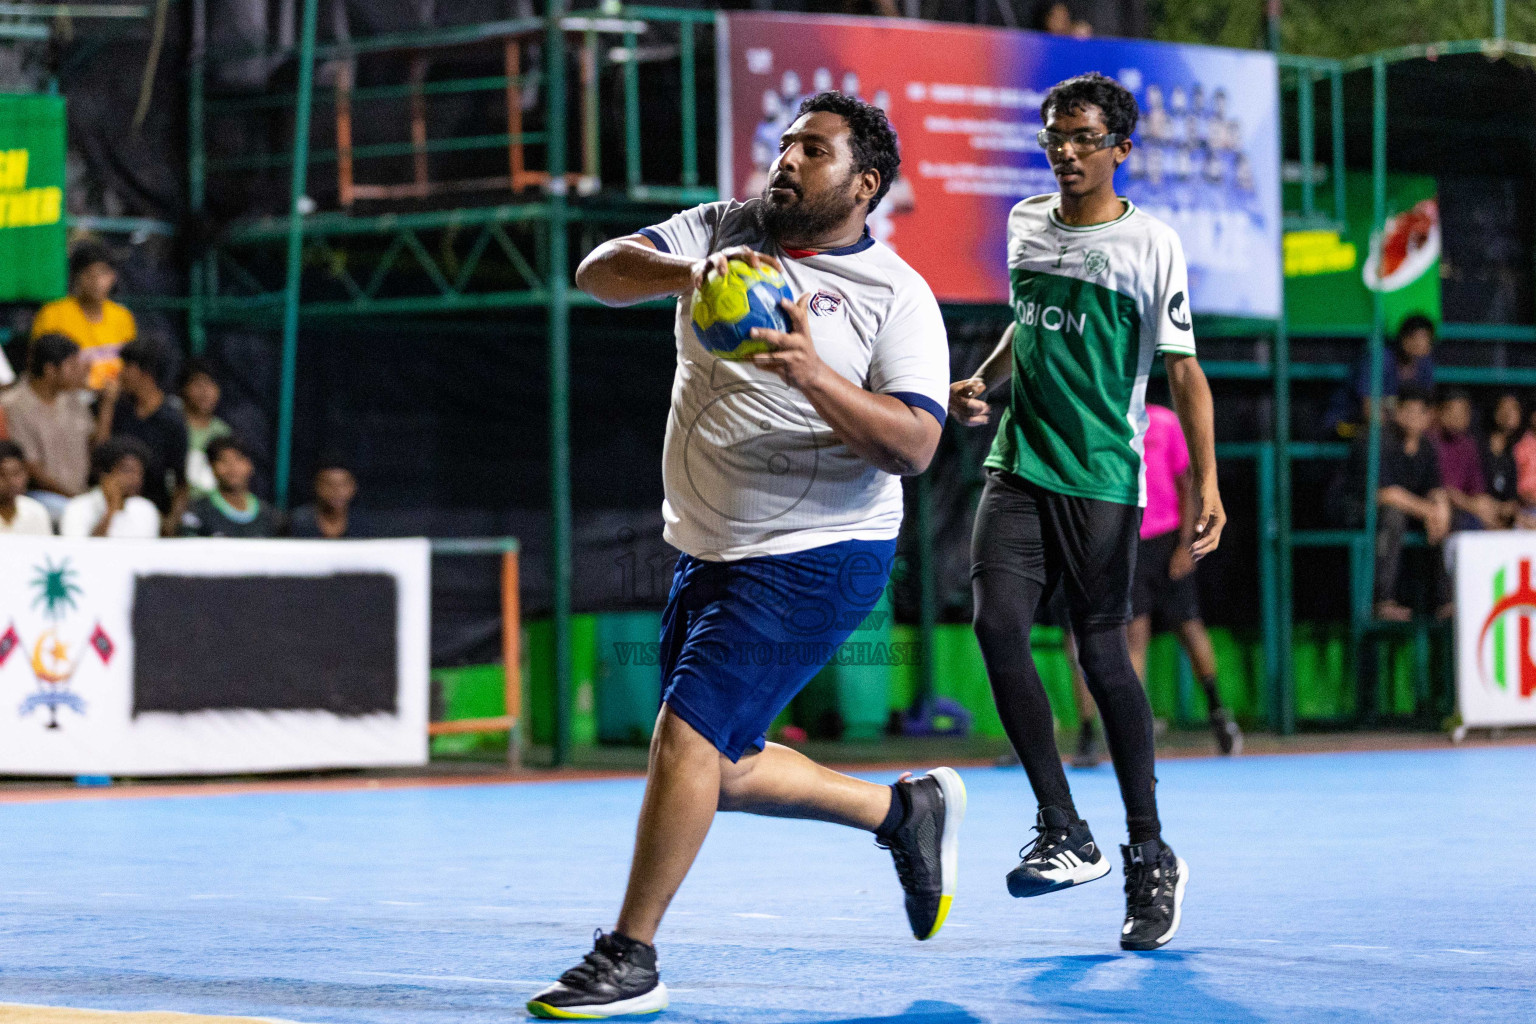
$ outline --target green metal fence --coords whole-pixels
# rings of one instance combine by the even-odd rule
[[[236,223],[192,270],[187,313],[193,346],[202,347],[209,322],[249,322],[281,329],[283,341],[278,460],[278,497],[286,497],[291,464],[297,337],[300,324],[328,317],[523,309],[545,309],[548,323],[550,490],[556,691],[556,760],[569,756],[571,529],[569,399],[569,311],[591,300],[571,289],[573,232],[586,241],[633,229],[672,207],[716,199],[716,190],[701,178],[701,134],[700,55],[714,44],[715,12],[632,5],[571,13],[557,2],[548,17],[323,43],[316,41],[316,0],[304,0],[301,21],[298,86],[293,93],[222,99],[206,95],[208,54],[194,45],[189,82],[189,173],[194,211],[205,205],[210,179],[287,170],[289,203],[284,216]],[[336,113],[338,98],[315,91],[316,61],[351,61],[368,54],[531,43],[561,57],[542,68],[542,126],[349,148],[341,138],[311,147],[313,111]],[[1341,457],[1342,445],[1291,442],[1291,383],[1344,379],[1346,364],[1291,362],[1289,325],[1279,322],[1201,319],[1202,334],[1269,339],[1267,361],[1219,360],[1204,363],[1213,381],[1269,381],[1275,397],[1270,439],[1221,445],[1219,458],[1254,460],[1260,493],[1258,590],[1263,623],[1266,705],[1271,726],[1288,733],[1296,727],[1290,651],[1295,617],[1292,569],[1295,548],[1333,545],[1355,552],[1374,529],[1374,502],[1364,531],[1293,531],[1292,462]],[[1345,218],[1344,78],[1356,72],[1372,75],[1373,224],[1385,220],[1387,69],[1392,63],[1435,54],[1536,55],[1534,47],[1496,39],[1409,47],[1344,62],[1278,54],[1286,123],[1296,125],[1303,168],[1299,209],[1285,211],[1291,230],[1338,224]],[[503,148],[512,152],[508,183],[513,198],[452,209],[361,215],[349,210],[305,211],[309,171],[343,162]],[[280,152],[208,154],[208,118],[291,110],[292,146]],[[535,81],[512,52],[506,74],[355,88],[344,99],[356,103],[506,91],[510,97]],[[648,136],[642,123],[641,67],[654,58],[678,70],[679,130],[676,139]],[[920,479],[914,516],[918,533],[922,636],[929,643],[939,601],[932,585],[926,482]],[[1384,335],[1379,296],[1370,322],[1307,332],[1363,339],[1371,355],[1373,388],[1379,389]],[[1536,369],[1442,367],[1441,379],[1469,383],[1536,384]],[[1499,342],[1536,342],[1536,328],[1448,323],[1444,337]],[[678,174],[669,180],[647,180],[645,155],[674,145]],[[1331,148],[1331,188],[1319,188],[1312,172],[1322,130]],[[622,147],[620,180],[600,181],[603,151]],[[616,138],[600,129],[605,98],[623,116]],[[1379,413],[1371,418],[1370,481],[1378,479]],[[522,169],[538,187],[519,190],[519,161],[525,151],[543,155]],[[1370,618],[1354,615],[1354,648],[1368,641]],[[568,109],[566,78],[578,74],[575,109]]]

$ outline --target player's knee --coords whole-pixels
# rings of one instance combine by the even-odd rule
[[[669,762],[713,757],[718,754],[711,743],[689,723],[679,716],[668,705],[663,705],[653,732],[651,751],[654,760]]]
[[[1117,626],[1109,629],[1081,629],[1077,631],[1079,663],[1091,689],[1110,688],[1120,685],[1141,685],[1131,668],[1129,648],[1123,628]]]
[[[1016,605],[997,600],[979,600],[974,602],[972,626],[982,647],[989,647],[1018,641],[1020,636],[1028,634],[1028,624],[1021,619]]]

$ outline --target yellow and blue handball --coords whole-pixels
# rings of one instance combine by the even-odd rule
[[[751,329],[760,327],[783,331],[788,328],[779,304],[781,299],[793,301],[793,296],[780,272],[767,265],[755,269],[744,261],[730,260],[724,274],[710,273],[692,295],[692,318],[695,334],[703,346],[722,359],[744,360],[769,350],[768,343],[751,338]]]

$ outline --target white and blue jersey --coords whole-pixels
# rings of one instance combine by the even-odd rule
[[[677,301],[675,332],[678,358],[664,448],[664,539],[687,554],[708,561],[733,561],[756,556],[788,554],[851,540],[878,541],[896,538],[903,515],[901,481],[859,457],[834,435],[803,393],[752,363],[719,359],[696,339],[691,321],[691,295]],[[740,244],[780,259],[792,294],[811,293],[811,333],[821,360],[845,378],[872,392],[891,395],[944,421],[950,379],[947,337],[939,307],[925,281],[890,249],[867,235],[846,248],[814,253],[786,251],[769,238],[761,219],[761,200],[710,203],[693,208],[640,232],[661,251],[698,258]]]

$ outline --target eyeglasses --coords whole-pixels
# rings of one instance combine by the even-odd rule
[[[1080,131],[1068,134],[1042,129],[1036,134],[1037,142],[1045,151],[1061,150],[1069,143],[1076,153],[1088,153],[1117,145],[1126,140],[1126,135],[1118,133],[1109,133],[1101,134],[1088,131]]]

